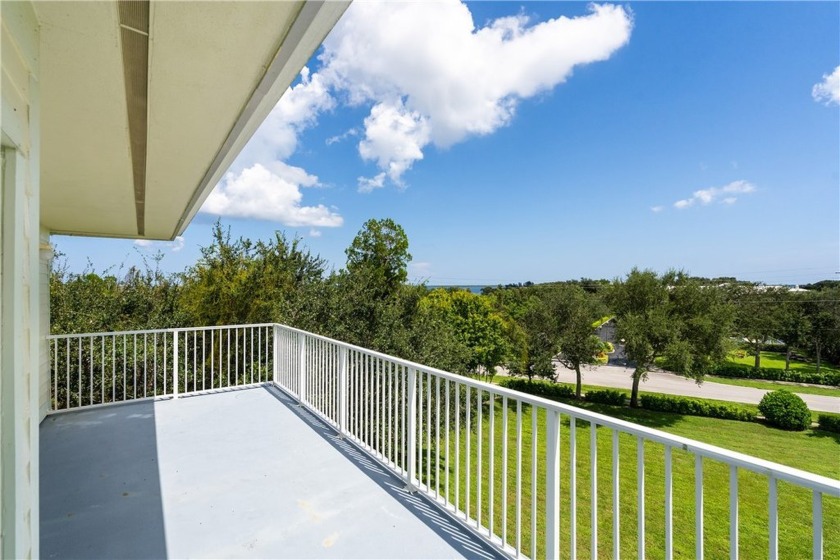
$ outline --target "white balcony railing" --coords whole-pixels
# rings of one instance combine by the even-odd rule
[[[618,557],[631,541],[639,559],[649,554],[671,559],[676,553],[703,558],[725,555],[736,559],[745,543],[761,539],[768,558],[778,559],[780,538],[809,539],[813,558],[822,560],[826,532],[823,498],[840,499],[840,481],[834,480],[581,409],[482,382],[281,325],[263,324],[215,327],[50,336],[53,410],[96,406],[144,398],[172,398],[207,391],[269,383],[292,395],[300,404],[405,480],[409,488],[423,493],[468,528],[512,556],[575,558],[587,548],[577,537],[584,531],[590,555]],[[810,519],[784,517],[785,526],[780,528],[780,491],[783,500],[810,501]],[[739,523],[744,496],[766,493],[766,512]],[[713,518],[717,534],[728,524],[728,544],[710,536],[704,522]],[[715,471],[729,486],[705,486],[705,474]],[[625,460],[636,473],[621,470]],[[675,508],[675,486],[682,497]],[[705,501],[718,509],[704,512]],[[607,481],[609,488],[599,488],[599,480]],[[598,531],[608,530],[601,544]],[[634,518],[621,522],[628,511]]]

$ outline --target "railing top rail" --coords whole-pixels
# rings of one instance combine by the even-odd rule
[[[222,325],[198,327],[185,327],[156,329],[98,332],[93,332],[65,334],[51,334],[46,337],[48,340],[52,340],[72,338],[86,338],[93,337],[144,334],[183,332],[210,330],[228,330],[242,328],[272,327],[278,324],[272,323],[258,323],[256,324]]]
[[[705,457],[734,465],[761,474],[801,485],[834,496],[840,497],[840,481],[751,456],[668,433],[547,399],[491,384],[410,361],[284,325],[277,325],[281,328],[332,343],[336,345],[424,372],[474,388],[515,399],[525,403],[551,410],[557,411],[594,424],[615,429]]]

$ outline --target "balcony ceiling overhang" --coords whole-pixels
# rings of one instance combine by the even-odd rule
[[[136,2],[35,2],[41,29],[40,71],[41,175],[41,224],[55,233],[132,238],[171,239],[181,234],[215,185],[350,3],[305,1],[249,2],[140,1]]]

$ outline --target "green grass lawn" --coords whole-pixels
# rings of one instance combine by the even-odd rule
[[[521,539],[523,553],[535,558],[530,541],[535,535],[536,557],[544,556],[545,434],[545,413],[536,413],[537,436],[532,433],[532,408],[523,405],[521,439],[516,437],[516,407],[508,409],[507,477],[502,472],[503,411],[500,400],[496,401],[493,412],[494,429],[491,437],[488,400],[485,394],[480,438],[476,426],[476,393],[472,391],[472,426],[469,454],[463,416],[459,433],[454,430],[454,418],[450,424],[448,448],[444,424],[440,426],[440,465],[432,465],[427,477],[425,463],[419,468],[422,479],[453,502],[457,493],[460,508],[489,527],[492,511],[494,532],[502,535],[502,496],[504,483],[508,500],[506,536],[509,542],[516,543],[516,441],[522,441],[522,498]],[[584,408],[830,477],[840,477],[840,435],[820,431],[784,432],[759,424],[678,415],[584,403]],[[767,478],[740,470],[739,479],[740,515],[740,553],[743,558],[767,557],[768,497]],[[728,466],[704,459],[704,517],[706,558],[728,557]],[[786,483],[779,483],[780,558],[805,558],[811,555],[811,493]],[[679,449],[672,449],[674,554],[677,558],[694,556],[694,456]],[[645,486],[645,553],[652,558],[664,556],[664,448],[660,444],[644,443]],[[629,435],[619,435],[620,545],[622,556],[628,559],[637,555],[637,439]],[[596,429],[597,461],[598,558],[612,557],[612,430],[603,427]],[[577,552],[580,557],[590,557],[591,512],[590,489],[590,425],[578,423],[576,428],[577,504]],[[565,416],[561,426],[561,557],[569,558],[570,488],[569,462],[571,426]],[[840,558],[840,500],[826,497],[824,501],[825,558]],[[532,454],[536,446],[536,492],[532,492]],[[492,438],[494,473],[490,472],[490,442]],[[480,479],[482,487],[481,507],[476,487]],[[471,472],[471,486],[467,491],[467,464]],[[479,439],[481,443],[481,475],[477,475],[479,466]],[[456,444],[459,452],[458,469],[455,463]],[[431,437],[432,448],[437,446],[434,432]],[[448,454],[450,463],[446,471],[445,458]],[[488,499],[492,484],[494,500]]]
[[[761,367],[775,369],[785,369],[785,353],[777,352],[762,351],[760,363]],[[816,364],[813,362],[807,362],[791,360],[790,369],[806,372],[816,372]],[[734,352],[729,355],[728,361],[739,364],[753,366],[755,362],[754,356],[748,352],[743,358],[738,357]],[[830,364],[822,363],[820,373],[840,373],[840,369]]]
[[[711,382],[737,386],[750,387],[767,390],[774,390],[785,389],[795,393],[821,395],[827,396],[840,397],[840,388],[824,386],[806,385],[765,380],[759,380],[710,376],[706,376],[705,380]]]

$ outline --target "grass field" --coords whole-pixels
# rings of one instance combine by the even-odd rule
[[[767,390],[774,390],[785,389],[797,393],[840,397],[840,388],[824,386],[806,385],[765,380],[759,380],[710,376],[706,376],[705,380],[711,382],[737,386],[750,387]]]
[[[762,351],[761,356],[760,364],[762,368],[785,369],[785,354],[780,352],[774,352]],[[816,364],[812,362],[808,362],[791,360],[790,369],[806,372],[816,372]],[[748,352],[744,357],[738,357],[734,352],[729,355],[728,361],[739,364],[753,366],[755,362],[755,357]],[[820,373],[840,373],[840,368],[824,363],[821,364]]]
[[[521,438],[516,436],[516,407],[508,409],[507,477],[502,474],[502,441],[504,429],[501,401],[497,400],[493,409],[494,430],[491,437],[489,401],[485,395],[480,433],[476,421],[478,409],[473,391],[471,410],[473,428],[468,439],[463,423],[456,433],[451,423],[447,447],[445,426],[440,426],[440,465],[421,464],[420,473],[429,486],[459,503],[459,507],[488,527],[492,511],[494,532],[502,534],[503,515],[507,516],[507,542],[517,542],[515,511],[517,440],[522,446],[522,512],[520,537],[523,553],[533,557],[544,556],[545,413],[523,405]],[[784,432],[758,424],[677,415],[584,403],[583,408],[834,478],[840,477],[840,435],[820,431]],[[767,478],[740,470],[739,475],[740,519],[740,553],[743,558],[767,557],[768,491]],[[728,497],[729,471],[727,465],[704,459],[704,516],[706,558],[728,557]],[[779,483],[780,558],[803,558],[811,555],[811,493],[786,483]],[[637,439],[629,435],[619,435],[619,541],[622,557],[636,557],[638,544]],[[674,556],[694,558],[694,456],[679,449],[672,449],[673,483]],[[660,444],[644,443],[645,495],[645,553],[652,558],[664,556],[664,448]],[[596,430],[597,452],[597,558],[612,556],[612,430],[601,427]],[[576,428],[577,509],[577,552],[580,557],[590,557],[591,514],[590,457],[590,426],[579,423]],[[561,426],[561,558],[569,558],[570,490],[569,458],[571,429],[566,416]],[[840,558],[840,500],[824,497],[825,558]],[[507,512],[502,511],[502,493],[507,494]],[[493,444],[493,469],[490,473],[490,440]],[[437,434],[432,433],[430,450],[436,447]],[[531,476],[536,451],[536,481]],[[471,487],[467,489],[467,468],[471,473]],[[476,486],[482,485],[481,499]],[[534,437],[532,422],[538,428]]]

